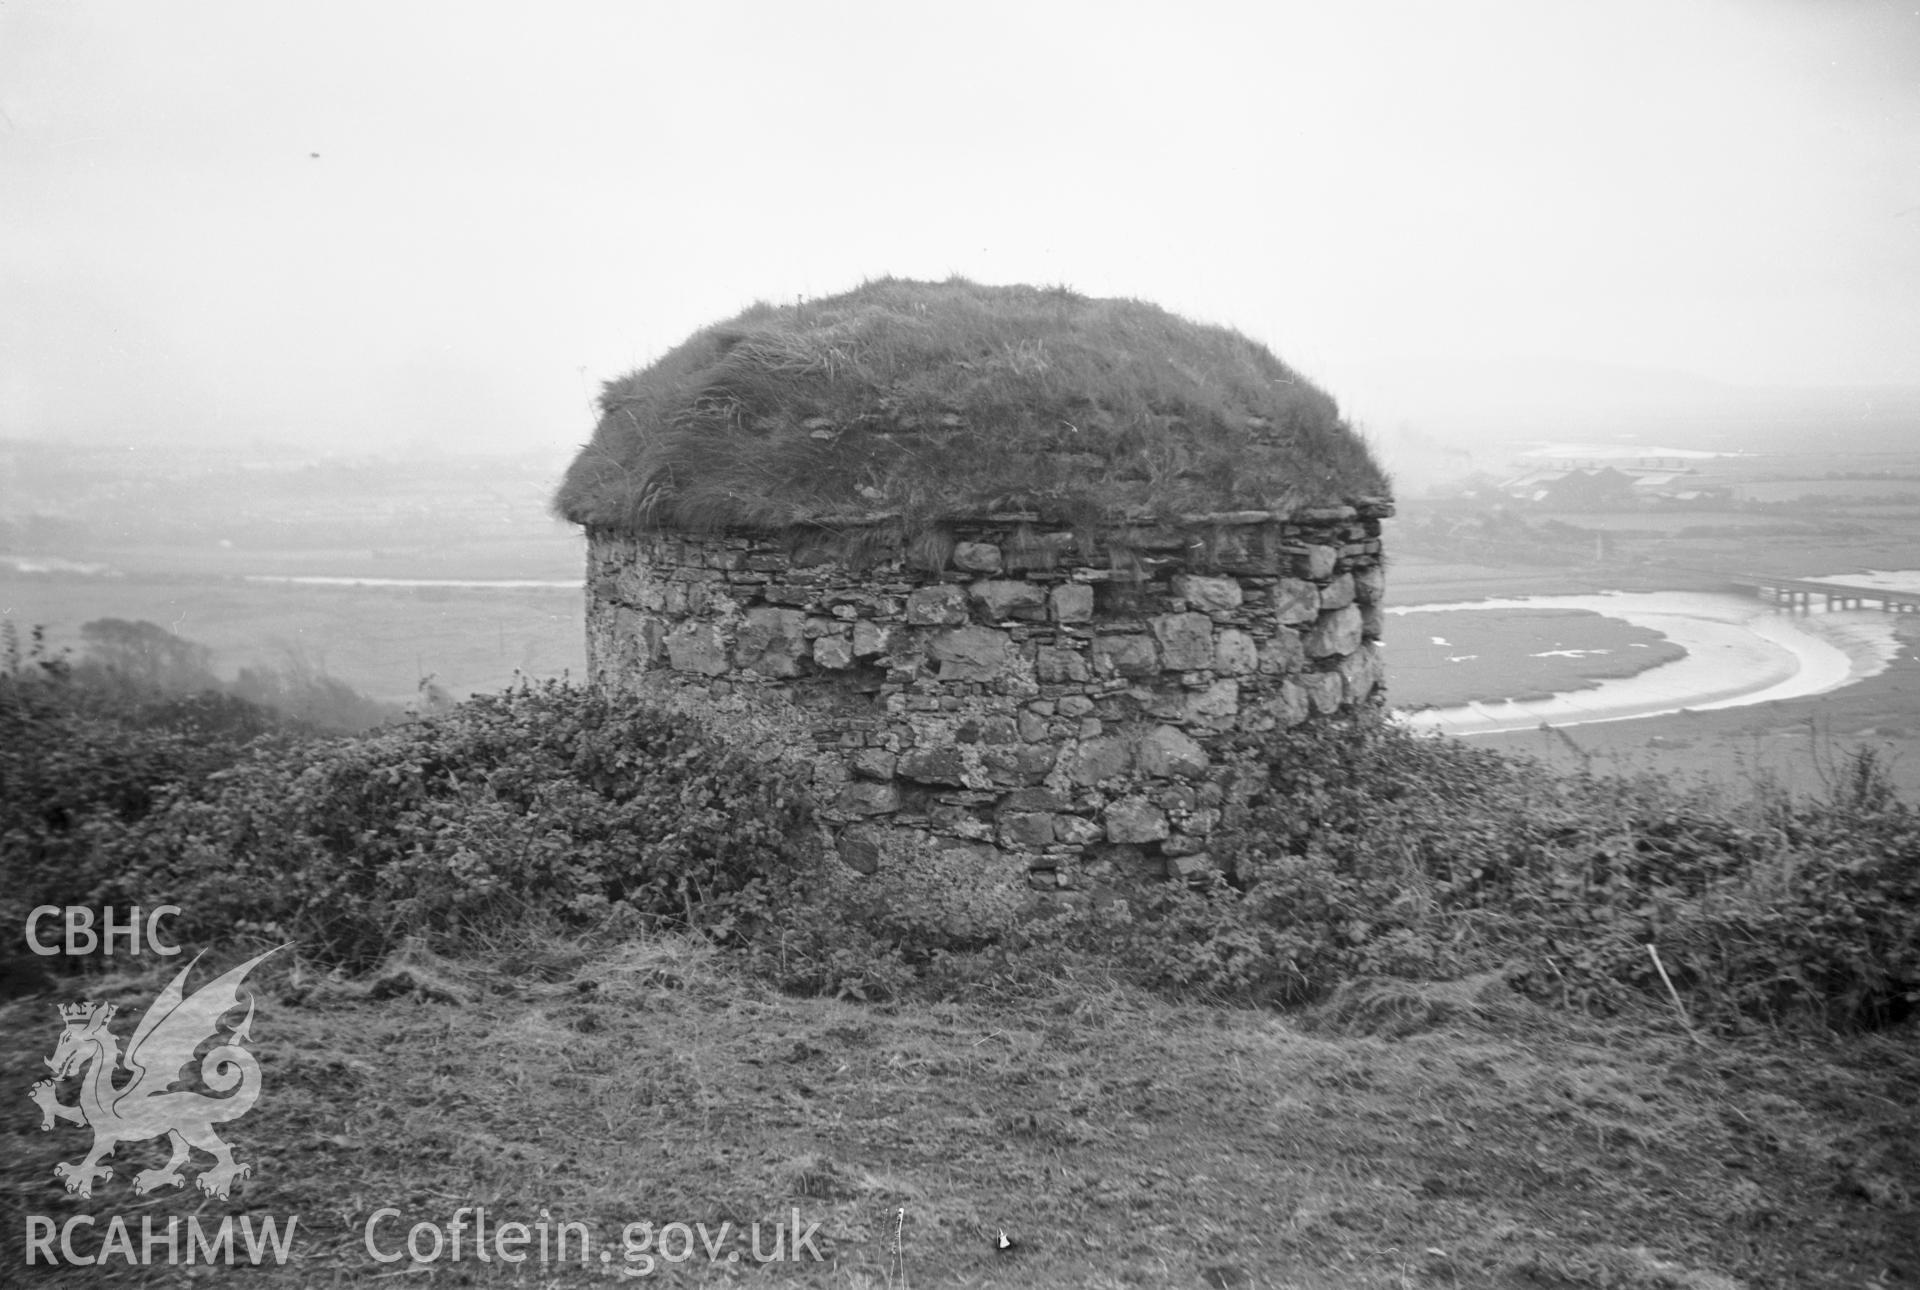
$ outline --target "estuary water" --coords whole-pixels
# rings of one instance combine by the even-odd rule
[[[1412,726],[1459,735],[1486,734],[1535,728],[1541,724],[1570,725],[1658,715],[1687,709],[1704,710],[1820,694],[1882,671],[1900,652],[1890,615],[1878,610],[1785,612],[1753,597],[1687,591],[1531,597],[1392,607],[1389,612],[1533,608],[1585,609],[1659,631],[1688,652],[1686,657],[1639,674],[1538,700],[1471,704],[1402,714]],[[1390,631],[1386,665],[1392,666]]]

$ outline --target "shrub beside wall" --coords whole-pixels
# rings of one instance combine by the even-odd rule
[[[257,743],[226,768],[200,779],[176,778],[149,767],[144,806],[135,816],[96,809],[59,836],[70,845],[19,853],[8,836],[10,875],[33,904],[179,905],[178,934],[203,943],[248,937],[298,940],[304,956],[326,963],[367,964],[413,933],[440,935],[557,918],[585,926],[654,920],[697,924],[724,939],[766,914],[772,887],[801,879],[819,847],[807,797],[793,770],[729,747],[696,723],[639,702],[550,683],[472,699],[444,714],[362,737]]]

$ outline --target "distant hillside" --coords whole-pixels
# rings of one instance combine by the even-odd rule
[[[1854,451],[1871,451],[1883,440],[1888,449],[1909,446],[1920,433],[1920,386],[1852,387],[1777,387],[1728,384],[1690,373],[1565,359],[1536,358],[1494,361],[1388,360],[1318,373],[1337,392],[1351,416],[1389,447],[1399,427],[1447,441],[1615,435],[1663,440],[1679,447],[1764,451],[1807,446],[1807,436],[1830,437]]]

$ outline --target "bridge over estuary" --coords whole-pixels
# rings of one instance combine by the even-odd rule
[[[1920,612],[1920,592],[1753,574],[1740,574],[1731,576],[1732,586],[1789,609],[1811,609],[1816,596],[1822,599],[1827,610],[1863,608],[1871,602],[1887,612],[1903,613]]]

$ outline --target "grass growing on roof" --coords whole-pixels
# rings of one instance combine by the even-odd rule
[[[1193,323],[1143,301],[1087,298],[1068,290],[882,279],[835,297],[788,306],[756,305],[728,322],[702,330],[649,367],[605,385],[594,439],[573,462],[555,501],[558,514],[594,529],[779,529],[798,524],[890,519],[913,530],[945,520],[1014,511],[1072,523],[1238,509],[1290,510],[1386,493],[1386,478],[1330,398],[1255,342],[1227,328]]]

